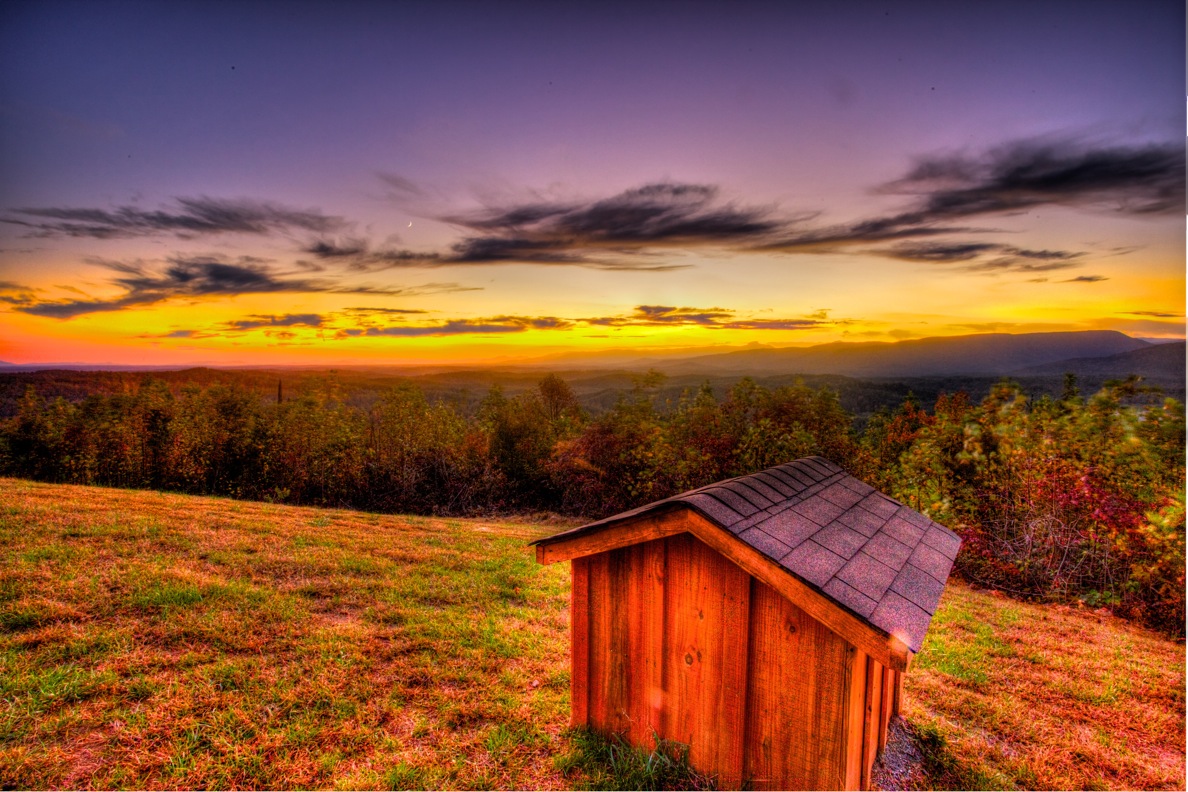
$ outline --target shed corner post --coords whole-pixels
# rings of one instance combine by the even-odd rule
[[[587,558],[579,557],[571,560],[571,587],[570,610],[571,640],[571,726],[588,726],[589,700],[589,563]]]

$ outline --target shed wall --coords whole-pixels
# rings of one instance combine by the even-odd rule
[[[690,534],[679,534],[573,560],[573,723],[621,735],[633,743],[651,749],[654,734],[688,744],[693,765],[718,775],[721,786],[735,789],[745,780],[756,788],[855,788],[869,786],[869,763],[880,746],[892,701],[884,692],[893,675],[781,595]]]

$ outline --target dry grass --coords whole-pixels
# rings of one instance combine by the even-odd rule
[[[456,788],[563,787],[582,781],[559,773],[552,758],[568,753],[567,569],[537,566],[526,541],[556,529],[491,522],[404,518],[160,494],[0,480],[0,781],[6,788],[233,788]]]
[[[1021,603],[950,581],[925,643],[907,678],[903,714],[923,754],[923,775],[917,774],[912,785],[927,788],[996,789],[1185,789],[1185,646],[1101,612],[1082,608]]]
[[[0,479],[0,788],[551,788],[615,784],[586,760],[582,734],[568,733],[567,571],[564,566],[538,567],[526,542],[559,526],[388,516]],[[923,754],[923,766],[899,776],[918,787],[1184,788],[1184,647],[1099,613],[1019,604],[951,583],[906,684],[904,714]]]

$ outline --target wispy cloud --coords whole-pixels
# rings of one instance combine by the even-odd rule
[[[923,201],[916,213],[923,222],[1015,212],[1045,205],[1092,207],[1128,214],[1178,213],[1184,211],[1185,155],[1183,143],[1135,147],[1094,146],[1068,139],[1016,141],[981,154],[922,157],[904,177],[883,187],[886,192],[923,195]]]
[[[1184,318],[1184,314],[1178,313],[1154,311],[1141,310],[1139,311],[1132,311],[1120,312],[1125,315],[1150,317],[1155,318]]]
[[[967,239],[970,235],[995,232],[984,220],[1053,205],[1142,216],[1176,212],[1184,207],[1184,153],[1182,144],[1131,147],[1090,144],[1073,139],[1015,141],[979,154],[950,154],[921,157],[899,179],[875,189],[877,193],[911,197],[911,204],[899,211],[846,223],[819,225],[822,210],[795,212],[725,200],[715,185],[668,182],[651,183],[601,199],[509,202],[468,213],[441,214],[433,218],[463,229],[463,236],[445,250],[423,252],[397,248],[376,248],[362,238],[318,239],[303,250],[320,261],[335,261],[362,272],[391,268],[513,264],[584,267],[615,271],[667,271],[688,266],[670,259],[673,249],[800,253],[841,252],[864,246],[866,251],[897,259],[958,266],[981,271],[1044,271],[1072,267],[1084,252],[1060,250],[1031,250],[1006,244]],[[398,177],[384,181],[397,188],[406,187]]]
[[[805,318],[761,319],[741,317],[734,311],[722,308],[701,308],[647,305],[638,305],[631,313],[617,316],[577,318],[505,315],[471,319],[456,319],[432,323],[376,325],[338,330],[334,337],[339,339],[362,336],[418,337],[472,334],[485,335],[538,331],[569,330],[584,327],[628,327],[695,326],[709,329],[800,330],[846,324],[850,320],[830,320],[823,310]]]
[[[245,255],[233,260],[223,256],[210,255],[191,257],[175,257],[167,260],[163,267],[137,260],[126,262],[92,258],[90,262],[117,273],[109,282],[123,293],[106,299],[28,300],[15,304],[14,310],[45,317],[67,319],[86,314],[116,311],[163,302],[172,299],[288,292],[299,293],[325,293],[409,296],[467,290],[458,284],[434,283],[419,287],[346,286],[333,279],[310,279],[279,271],[269,261]]]
[[[530,330],[552,330],[567,329],[573,327],[573,322],[555,317],[498,316],[489,318],[452,320],[430,325],[394,325],[383,327],[368,327],[356,333],[346,330],[343,335],[410,337],[461,335],[465,334],[480,335],[518,333]]]
[[[978,155],[946,155],[921,158],[902,178],[880,187],[878,193],[917,196],[916,204],[903,211],[852,223],[816,229],[798,230],[761,245],[760,249],[792,253],[840,251],[861,244],[992,231],[964,224],[971,220],[1015,214],[1043,206],[1060,206],[1101,210],[1136,216],[1176,213],[1184,209],[1185,153],[1182,143],[1139,147],[1095,146],[1069,139],[1040,141],[1016,141]],[[959,254],[955,261],[961,262],[988,250],[977,246],[985,243],[965,241],[939,244],[935,250],[951,249]],[[1065,251],[1037,251],[1069,259],[1082,254]],[[947,263],[942,256],[922,260]],[[894,256],[896,248],[879,251]]]
[[[1084,253],[1052,250],[1031,250],[1003,244],[979,242],[954,243],[936,242],[910,242],[879,250],[881,255],[902,260],[949,265],[956,264],[969,271],[988,272],[1012,271],[1023,272],[1040,272],[1064,269],[1076,266]]]
[[[224,326],[227,330],[242,331],[263,328],[292,327],[309,327],[314,328],[323,327],[326,318],[318,314],[286,314],[281,316],[271,315],[252,315],[245,319],[229,321]]]
[[[647,305],[638,305],[631,314],[605,317],[586,318],[579,320],[587,325],[617,327],[651,327],[679,325],[723,329],[774,330],[799,330],[846,324],[848,320],[830,320],[826,311],[819,311],[807,317],[799,318],[763,319],[739,318],[734,311],[722,308],[701,308]]]
[[[38,300],[37,295],[41,290],[11,281],[0,281],[0,303],[6,303],[18,308],[35,304]]]
[[[336,241],[322,239],[311,244],[303,251],[319,259],[340,261],[355,269],[368,270],[401,267],[436,267],[466,265],[523,264],[575,266],[614,271],[669,271],[689,266],[656,259],[656,251],[677,247],[712,247],[737,248],[752,245],[800,218],[778,217],[771,208],[742,206],[719,200],[717,186],[663,182],[645,185],[601,200],[512,203],[470,213],[447,215],[436,218],[469,231],[445,252],[418,252],[400,249],[373,249],[366,240],[351,237]]]
[[[226,233],[264,235],[279,232],[335,233],[348,226],[344,218],[326,215],[315,209],[300,210],[274,203],[240,199],[221,199],[202,196],[194,198],[177,198],[175,206],[153,211],[127,205],[111,209],[62,207],[14,208],[0,222],[27,227],[34,236],[86,237],[100,239],[172,235],[185,238]]]
[[[387,308],[389,307],[348,307],[343,311],[350,313],[369,315],[377,314],[384,315],[407,315],[426,314],[428,311],[421,309]]]
[[[1104,281],[1109,279],[1108,277],[1097,275],[1084,275],[1060,281],[1062,283],[1095,283]]]

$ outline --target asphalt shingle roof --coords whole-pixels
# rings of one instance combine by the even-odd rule
[[[559,539],[593,532],[644,514],[681,506],[690,507],[818,591],[882,631],[897,635],[918,652],[962,541],[955,533],[878,491],[821,457],[808,457],[754,474],[716,483],[601,520],[542,541],[550,543]]]

